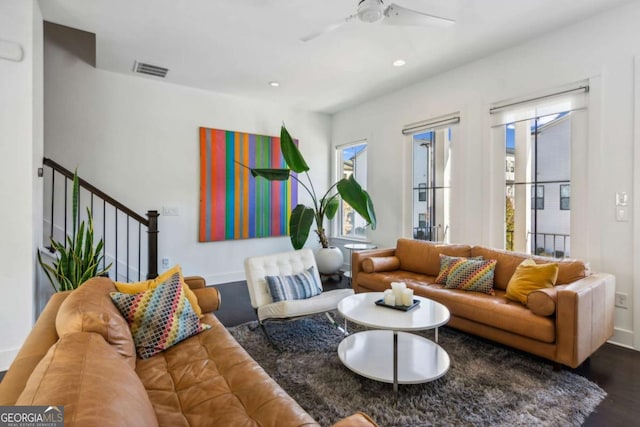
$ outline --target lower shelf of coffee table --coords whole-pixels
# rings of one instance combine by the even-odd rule
[[[338,355],[342,363],[353,372],[370,379],[387,383],[393,383],[393,331],[387,330],[370,330],[353,334],[345,338],[338,346]],[[423,337],[410,333],[398,332],[398,384],[414,384],[432,381],[441,377],[449,370],[450,360],[446,351],[436,343]]]

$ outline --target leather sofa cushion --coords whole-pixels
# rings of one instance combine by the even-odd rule
[[[468,245],[459,245],[441,244],[409,239],[398,239],[395,255],[400,260],[400,269],[423,274],[430,276],[437,276],[440,270],[440,254],[458,257],[471,257],[471,247]]]
[[[494,275],[494,287],[505,290],[511,277],[520,263],[529,257],[538,263],[559,263],[558,276],[556,281],[556,285],[568,284],[588,276],[588,269],[583,261],[570,259],[555,259],[530,255],[521,253],[492,249],[481,246],[475,246],[471,248],[471,256],[482,256],[486,259],[496,259],[497,263]]]
[[[99,334],[83,332],[66,334],[52,347],[34,370],[16,404],[21,405],[64,405],[64,426],[100,426],[109,427],[132,426],[157,426],[158,422],[144,387],[135,372]]]
[[[111,300],[109,293],[117,291],[110,278],[97,277],[89,280],[80,286],[69,295],[61,305],[56,318],[56,329],[59,337],[76,332],[94,332],[100,334],[127,362],[131,368],[135,369],[136,357],[134,342],[128,324]]]
[[[447,307],[452,315],[497,328],[540,341],[548,343],[555,343],[555,324],[554,319],[535,315],[528,309],[518,302],[508,300],[503,290],[495,290],[495,296],[477,292],[470,292],[459,290],[445,289],[442,285],[436,284],[426,285],[412,282],[415,294],[429,298],[441,303]]]
[[[161,425],[174,427],[187,426],[253,426],[258,425],[263,427],[317,425],[313,419],[253,360],[213,315],[207,314],[200,320],[210,324],[212,328],[188,339],[173,347],[149,359],[137,361],[136,371],[145,387]]]
[[[527,307],[535,314],[541,316],[550,316],[554,314],[556,309],[558,287],[551,287],[549,288],[540,289],[530,293],[527,298]]]
[[[389,256],[387,257],[377,257],[365,258],[362,262],[362,270],[367,273],[376,272],[392,271],[396,270],[400,267],[400,263],[399,259],[395,256]]]

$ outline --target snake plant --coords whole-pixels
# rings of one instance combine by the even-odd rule
[[[75,289],[90,278],[104,274],[110,268],[111,264],[101,269],[100,265],[103,260],[103,251],[104,243],[102,238],[94,247],[94,230],[92,213],[87,206],[87,224],[84,220],[79,223],[79,181],[76,169],[73,179],[72,204],[72,236],[66,235],[66,243],[57,241],[50,237],[51,249],[55,251],[57,259],[50,265],[43,262],[40,251],[37,252],[38,261],[56,292]]]

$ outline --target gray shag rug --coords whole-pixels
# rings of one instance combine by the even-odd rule
[[[398,401],[394,402],[392,385],[367,379],[352,372],[341,363],[337,354],[337,346],[344,336],[322,315],[285,322],[267,322],[267,328],[279,351],[270,345],[255,321],[230,328],[230,332],[265,371],[323,426],[329,426],[344,417],[359,411],[367,413],[382,427],[401,426],[579,426],[607,394],[600,387],[585,378],[566,370],[554,371],[551,363],[527,354],[509,349],[446,327],[439,329],[439,343],[449,354],[452,363],[449,371],[439,379],[428,383],[411,385],[399,385]],[[350,333],[363,329],[349,322]],[[433,339],[433,331],[427,331],[424,336]]]

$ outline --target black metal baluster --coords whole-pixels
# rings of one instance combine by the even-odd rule
[[[138,222],[138,281],[142,280],[141,279],[141,224],[142,223]]]
[[[51,198],[51,216],[50,239],[53,239],[54,235],[54,216],[55,186],[55,175],[56,171],[52,168],[52,177]],[[53,249],[50,244],[50,251],[53,252]]]
[[[129,282],[129,230],[129,217],[127,214],[126,221],[126,272],[126,281]]]
[[[106,267],[106,241],[107,243],[106,234],[106,202],[103,198],[103,235],[102,233],[103,241],[103,271]]]
[[[67,247],[67,221],[68,199],[68,188],[67,182],[68,184],[68,178],[65,178],[64,195],[65,195],[64,200],[64,237],[63,237],[65,248]]]
[[[113,280],[117,281],[118,279],[118,209],[116,206],[115,211],[115,261],[114,259],[115,265],[115,279]]]

